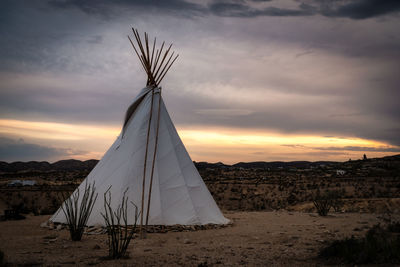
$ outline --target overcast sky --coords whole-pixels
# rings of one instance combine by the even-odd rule
[[[133,26],[173,45],[180,56],[162,83],[164,100],[171,116],[193,160],[233,162],[257,160],[345,160],[363,155],[380,156],[400,153],[400,1],[356,0],[289,0],[285,1],[241,0],[212,1],[154,0],[47,0],[2,0],[0,6],[0,160],[8,161],[25,160],[56,160],[64,158],[99,159],[119,132],[126,109],[145,83],[146,77],[127,38]]]

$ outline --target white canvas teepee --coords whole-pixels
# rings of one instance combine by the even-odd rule
[[[161,89],[158,85],[176,58],[170,63],[173,53],[165,65],[163,63],[169,51],[170,47],[166,51],[164,57],[161,57],[162,47],[154,55],[155,40],[153,46],[153,54],[148,48],[148,37],[145,33],[145,46],[141,43],[139,33],[134,29],[135,36],[141,55],[137,51],[131,40],[131,42],[142,63],[148,75],[147,87],[142,89],[127,111],[123,128],[119,136],[100,161],[83,182],[77,189],[83,192],[86,184],[95,184],[98,197],[88,221],[87,225],[106,224],[100,212],[104,212],[104,194],[108,189],[112,197],[111,207],[116,210],[126,189],[129,201],[135,204],[141,212],[142,216],[138,218],[137,224],[164,225],[225,224],[229,222],[222,214],[203,181],[178,135],[165,106],[161,96]],[[61,208],[49,219],[54,222],[66,223],[66,218]],[[128,205],[128,224],[134,224],[134,205]],[[158,69],[164,70],[155,75]]]

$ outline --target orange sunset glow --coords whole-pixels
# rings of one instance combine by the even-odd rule
[[[375,157],[396,154],[395,152],[382,152],[378,150],[394,148],[382,142],[367,140],[358,138],[281,134],[274,132],[221,128],[198,129],[192,128],[178,127],[177,129],[182,139],[194,161],[208,161],[217,162],[223,159],[226,163],[231,164],[241,161],[284,160],[295,160],[299,158],[312,161],[320,159],[322,155],[328,160],[344,161],[350,158],[357,159],[365,153]],[[67,146],[71,148],[68,156],[78,159],[84,160],[101,157],[119,134],[120,129],[116,127],[107,127],[100,125],[86,125],[44,122],[25,121],[0,119],[0,134],[7,136],[19,136],[25,142],[34,142],[40,145],[46,145],[50,143],[53,148],[63,147]],[[361,147],[356,151],[351,151],[352,147]],[[329,148],[334,151],[327,151],[323,148]],[[63,157],[50,159],[54,161]]]

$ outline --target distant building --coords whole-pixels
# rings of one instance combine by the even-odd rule
[[[17,186],[33,186],[37,184],[38,183],[34,180],[13,180],[11,181],[6,185],[10,187]]]
[[[22,183],[23,186],[33,186],[37,184],[38,183],[34,180],[23,180]]]
[[[22,181],[20,180],[13,180],[11,181],[6,185],[10,187],[17,186],[22,186]]]
[[[336,170],[336,175],[343,175],[347,172],[346,171],[342,170]]]

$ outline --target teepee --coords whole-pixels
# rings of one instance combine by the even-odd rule
[[[122,130],[120,134],[112,145],[88,176],[77,189],[83,192],[86,184],[95,184],[98,197],[88,221],[87,225],[106,225],[100,212],[104,212],[104,195],[108,189],[112,196],[111,207],[117,208],[125,191],[129,201],[136,205],[141,212],[136,222],[139,225],[166,225],[225,224],[230,221],[224,217],[207,188],[193,163],[180,138],[169,115],[161,95],[160,83],[178,56],[170,52],[172,44],[163,52],[164,41],[159,49],[156,49],[156,40],[149,47],[149,37],[145,32],[143,42],[137,30],[132,28],[137,45],[128,37],[147,75],[146,87],[141,90],[127,110]],[[61,208],[49,219],[54,222],[66,223],[66,218]],[[128,224],[134,224],[134,205],[128,205]]]

